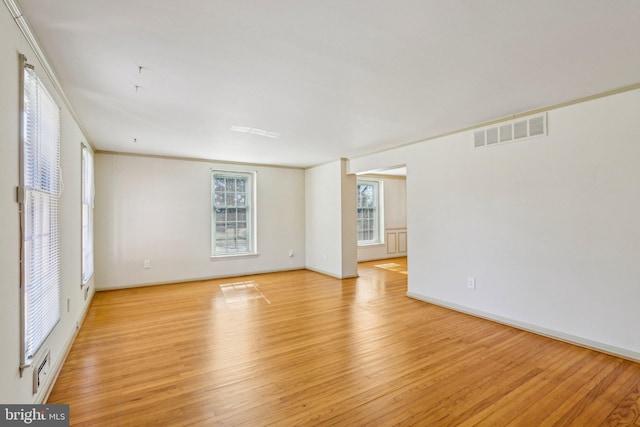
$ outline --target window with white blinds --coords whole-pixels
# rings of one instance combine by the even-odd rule
[[[32,67],[25,64],[23,75],[22,123],[21,136],[21,187],[19,193],[21,208],[22,243],[21,260],[22,312],[22,366],[29,366],[34,356],[60,319],[61,303],[61,295],[58,203],[62,189],[60,162],[60,110],[37,76]]]
[[[94,170],[93,155],[91,150],[87,146],[83,144],[82,149],[82,284],[86,284],[92,276],[94,272],[93,235],[93,212],[95,188],[94,183]]]

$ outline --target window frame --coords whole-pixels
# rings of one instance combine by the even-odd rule
[[[94,157],[92,151],[86,144],[82,143],[81,171],[82,175],[81,180],[81,209],[82,259],[82,285],[86,285],[93,276],[95,272],[94,257],[94,211],[95,189]]]
[[[358,246],[367,246],[384,244],[384,211],[383,182],[378,180],[368,179],[357,179],[356,184],[356,233]],[[363,232],[362,225],[366,218],[362,218],[360,209],[373,209],[374,214],[369,219],[373,219],[373,226],[367,228],[367,231],[374,233],[371,239],[360,239]],[[360,186],[372,186],[374,197],[374,207],[361,206]]]
[[[61,116],[59,107],[31,65],[27,64],[24,55],[20,55],[21,70],[20,81],[20,146],[18,202],[20,206],[20,289],[21,340],[20,369],[29,367],[60,320],[62,311],[62,294],[60,244],[60,214],[59,203],[63,188],[61,166]]]
[[[211,199],[210,203],[211,215],[211,260],[233,257],[257,256],[257,229],[256,224],[257,176],[256,172],[215,169],[211,169],[210,179],[211,187]],[[243,180],[245,187],[244,191],[238,193],[235,188],[231,191],[221,192],[216,190],[216,178],[222,179]],[[226,204],[227,197],[233,194],[237,198],[239,194],[244,193],[244,205],[240,206],[218,205],[215,200],[221,201],[220,193],[224,193],[224,199]],[[219,229],[219,221],[217,221],[218,209],[230,210],[235,209],[235,219],[226,220],[227,226],[223,231]],[[243,250],[238,248],[238,240],[244,237],[247,247]],[[245,227],[230,228],[227,223],[245,224]],[[218,243],[222,239],[225,243],[226,251],[220,251]],[[236,209],[245,209],[244,220],[238,217],[242,214]],[[219,237],[224,231],[224,240]],[[216,200],[216,193],[220,196]],[[239,229],[245,231],[238,233]],[[233,240],[232,245],[228,243]],[[230,235],[229,230],[233,230]]]

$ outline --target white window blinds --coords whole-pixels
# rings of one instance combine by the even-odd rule
[[[94,273],[93,233],[93,212],[95,188],[94,183],[94,170],[93,155],[91,151],[87,146],[83,145],[82,148],[82,257],[82,283],[86,284]]]
[[[21,132],[22,151],[21,196],[22,254],[21,252],[23,344],[22,364],[26,366],[30,364],[37,351],[60,319],[61,298],[59,233],[58,218],[58,202],[62,189],[60,165],[60,110],[31,67],[25,64],[23,78],[23,120]]]

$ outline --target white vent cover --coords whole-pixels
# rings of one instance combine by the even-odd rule
[[[487,145],[492,144],[494,144],[498,142],[498,128],[490,128],[486,129],[486,141]]]
[[[486,131],[482,130],[480,131],[476,131],[474,134],[474,147],[480,147],[485,145],[485,132]]]
[[[44,383],[46,378],[48,377],[51,369],[51,358],[50,351],[48,348],[44,354],[36,365],[33,372],[33,394],[36,394]]]
[[[474,131],[474,148],[478,148],[491,145],[523,140],[547,135],[547,117],[546,113],[542,113],[499,124]]]

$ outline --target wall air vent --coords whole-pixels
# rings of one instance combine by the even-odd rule
[[[47,349],[46,351],[34,368],[33,375],[33,394],[36,394],[44,383],[46,379],[49,375],[51,367],[51,359],[50,350]]]
[[[507,124],[509,125],[504,125],[499,127],[500,133],[500,142],[507,142],[512,140],[513,132],[513,125],[511,124]]]
[[[498,137],[498,129],[497,127],[495,128],[490,128],[486,129],[486,139],[487,145],[494,144],[499,142]]]
[[[481,131],[476,131],[474,134],[474,147],[478,148],[485,145],[485,131],[483,130]]]
[[[513,123],[514,133],[514,139],[519,139],[526,138],[528,135],[528,121],[526,120],[522,120],[517,122]]]
[[[474,139],[474,148],[478,148],[493,145],[534,138],[547,135],[547,117],[546,113],[542,113],[502,123],[474,131],[473,137]]]

